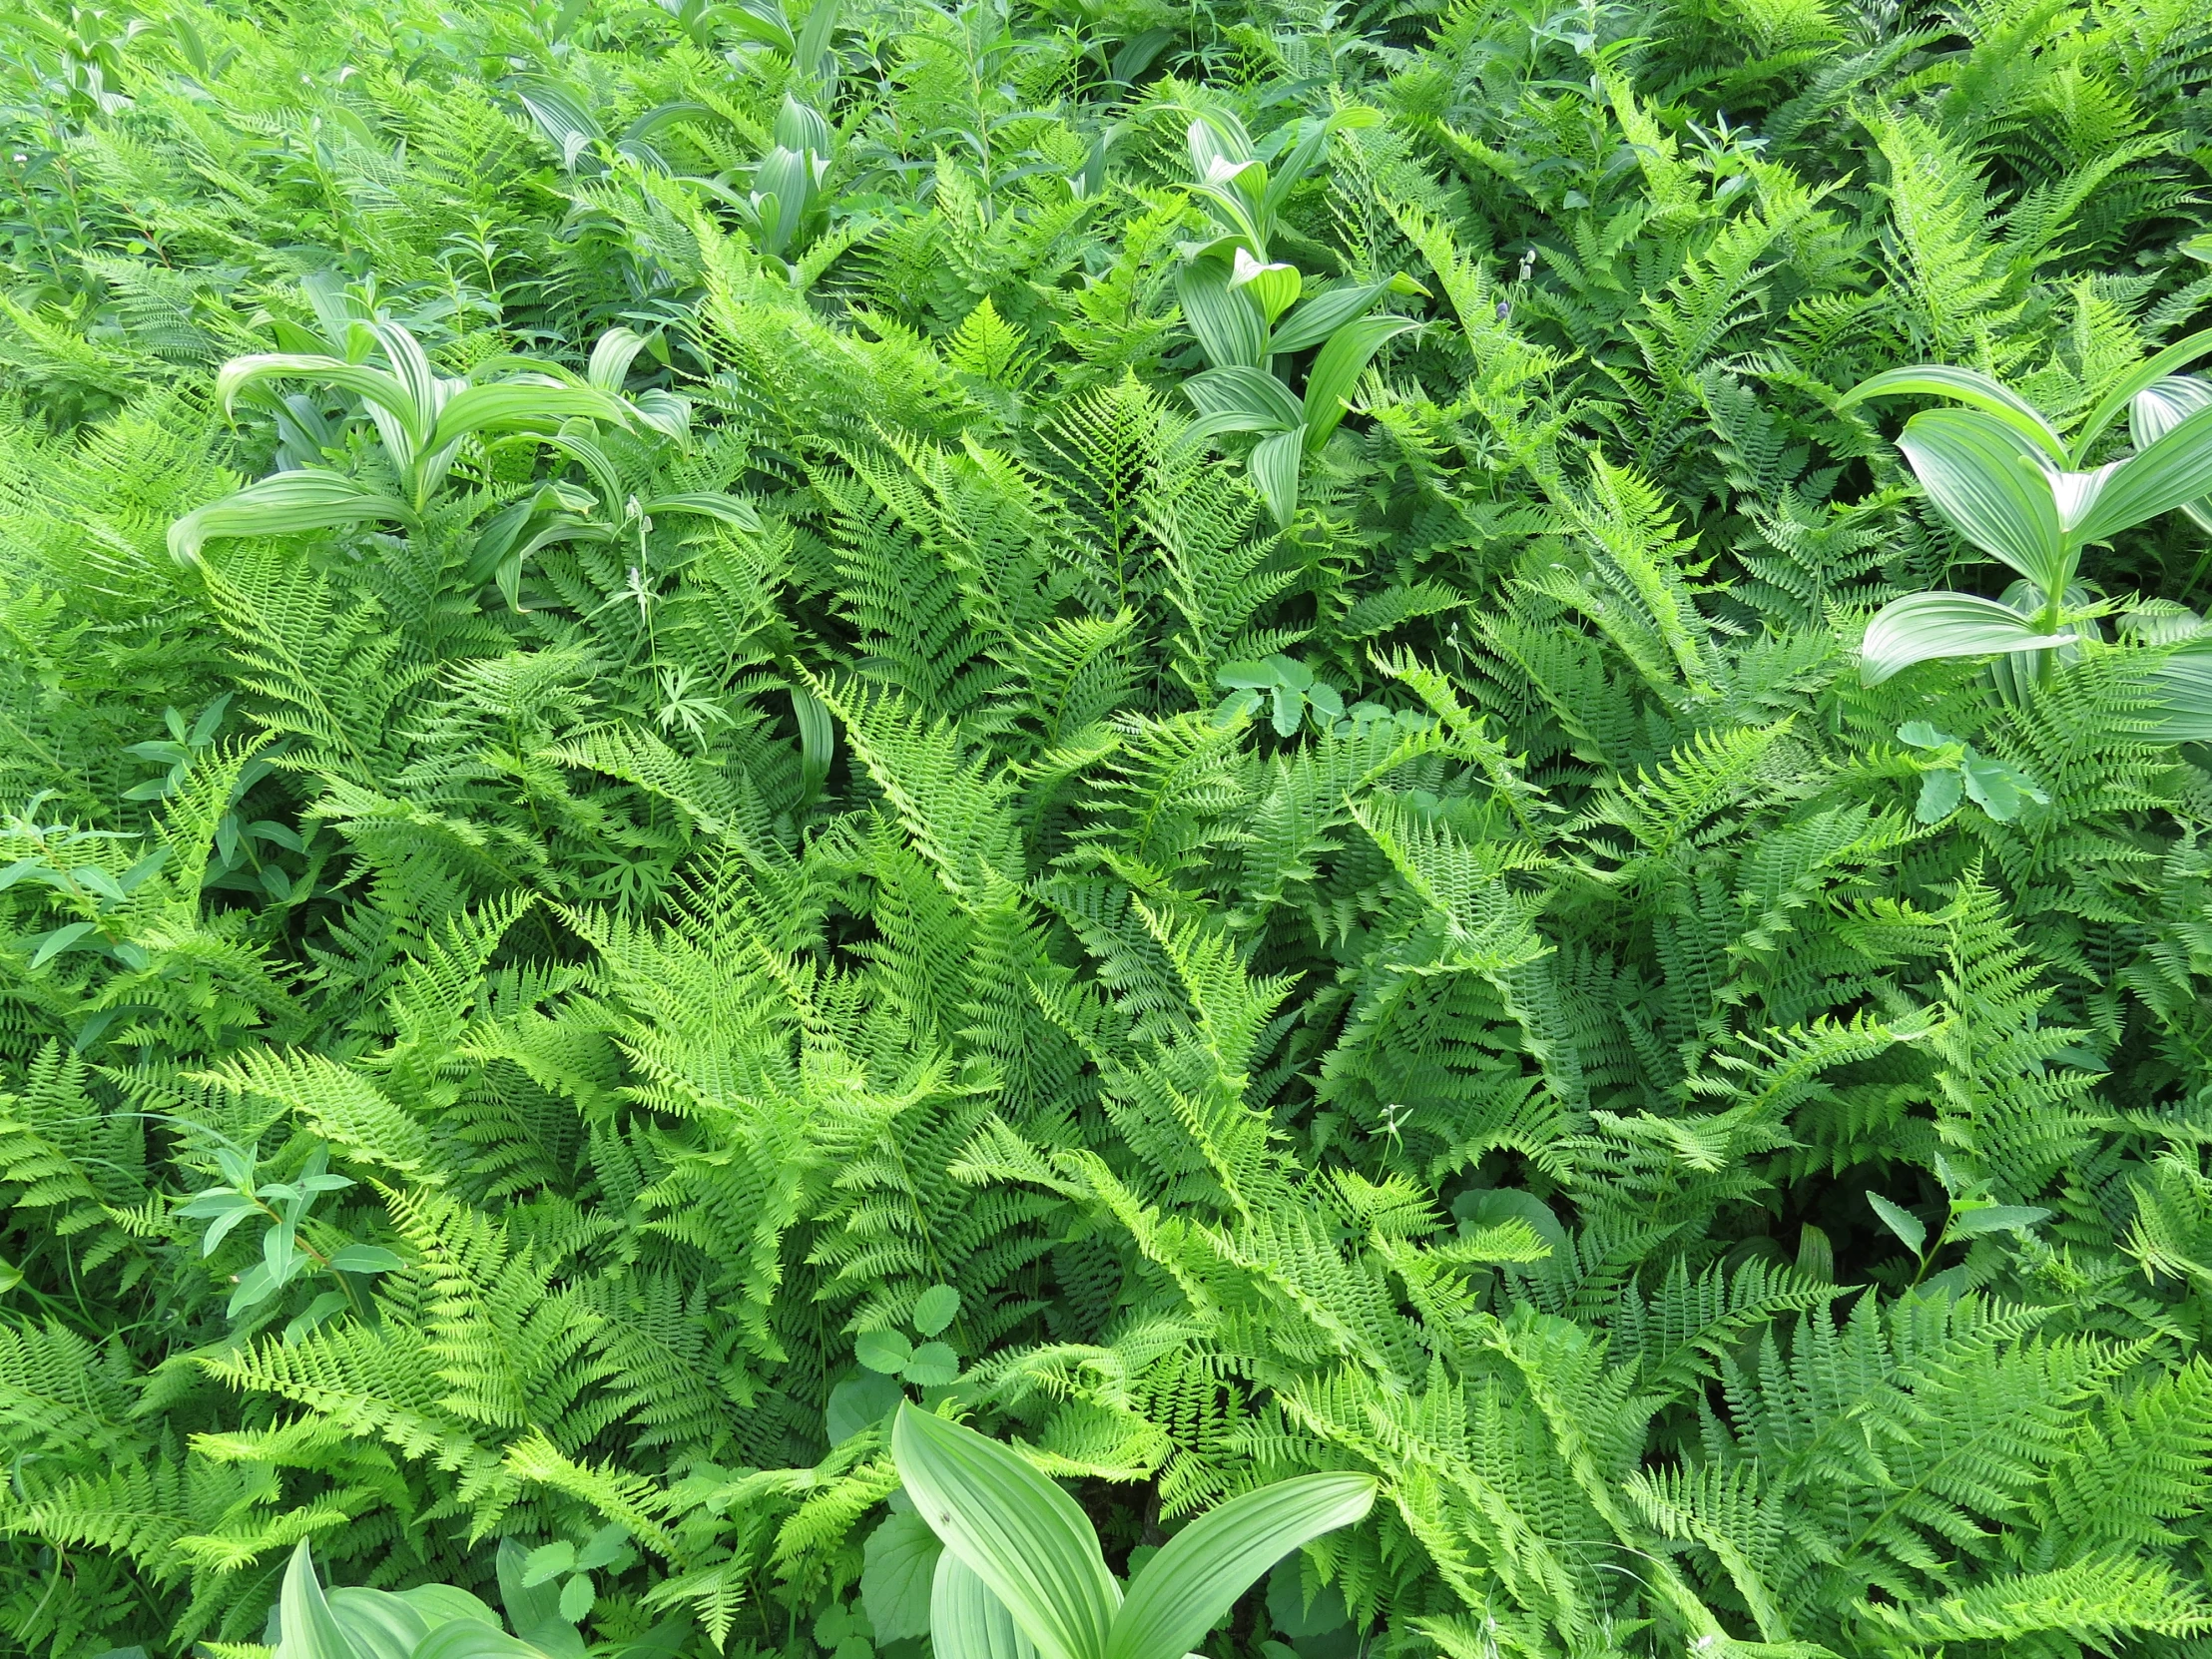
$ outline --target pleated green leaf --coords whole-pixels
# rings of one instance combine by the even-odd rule
[[[2212,403],[2189,413],[2112,474],[2076,532],[2083,542],[2100,541],[2212,493]]]
[[[1105,1659],[1180,1659],[1225,1617],[1238,1598],[1279,1560],[1311,1539],[1365,1518],[1373,1506],[1378,1484],[1371,1476],[1347,1473],[1302,1476],[1252,1491],[1204,1514],[1179,1533],[1137,1574],[1111,1629]]]
[[[1937,409],[1915,416],[1898,442],[1936,512],[1972,544],[1995,557],[2048,592],[2061,589],[2070,575],[2056,497],[2047,471],[2018,429],[1978,409]]]
[[[294,1548],[283,1579],[279,1597],[280,1638],[275,1659],[381,1659],[377,1654],[353,1646],[330,1608],[315,1573],[307,1540],[302,1539]]]
[[[168,532],[168,548],[180,563],[194,563],[209,540],[226,537],[276,535],[376,521],[415,522],[407,503],[342,474],[318,468],[305,468],[272,475],[175,520]]]
[[[1038,1650],[1019,1629],[1003,1604],[978,1575],[948,1548],[937,1557],[929,1605],[929,1633],[935,1659],[1038,1659]]]
[[[1370,361],[1384,342],[1419,325],[1411,319],[1392,315],[1359,317],[1335,331],[1318,354],[1303,397],[1307,451],[1318,450],[1347,413],[1347,401]]]
[[[1869,625],[1862,648],[1862,682],[1875,686],[1913,664],[1931,660],[2049,649],[2076,642],[2073,633],[2050,635],[2038,632],[2027,619],[1997,602],[1975,596],[1949,593],[1926,593],[1907,596],[1886,606]]]
[[[923,1518],[946,1546],[996,1595],[1014,1622],[1046,1659],[1102,1659],[1121,1591],[1105,1565],[1092,1526],[1073,1499],[1010,1448],[908,1403],[896,1412],[892,1437],[893,1455],[901,1480]]]
[[[1971,369],[1939,364],[1923,364],[1879,373],[1846,393],[1837,406],[1846,407],[1870,398],[1926,393],[1952,398],[1999,419],[2033,444],[2057,466],[2067,466],[2070,456],[2060,437],[2032,404],[1985,374]]]

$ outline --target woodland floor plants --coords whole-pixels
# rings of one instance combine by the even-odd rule
[[[2197,0],[1836,4],[935,0],[28,0],[0,23],[0,1659],[2200,1659],[2212,1633],[2212,383],[2196,376],[2212,294],[2212,13]]]
[[[1045,1659],[1178,1659],[1201,1642],[1252,1584],[1300,1545],[1364,1518],[1374,1504],[1377,1482],[1364,1473],[1315,1474],[1262,1486],[1194,1519],[1132,1575],[1125,1592],[1104,1562],[1095,1533],[1074,1501],[1017,1453],[973,1431],[903,1402],[896,1410],[890,1445],[898,1475],[921,1516],[944,1545],[931,1592],[931,1636],[935,1651],[952,1659],[991,1659],[1019,1649],[1012,1632]]]
[[[2041,410],[1979,371],[1929,365],[1883,371],[1850,391],[1842,407],[1874,398],[1916,394],[1947,395],[1966,406],[1919,412],[1909,420],[1897,443],[1936,510],[1965,541],[2004,562],[2022,579],[1998,601],[1957,593],[1915,593],[1890,602],[1869,626],[1862,649],[1863,677],[1871,686],[1923,660],[2004,654],[2006,683],[2026,691],[2047,682],[2062,649],[2074,645],[2112,603],[2093,599],[2078,579],[2084,550],[2169,511],[2186,510],[2200,520],[2212,481],[2212,386],[2169,372],[2212,349],[2212,336],[2191,335],[2120,376],[2066,440]],[[2202,677],[2184,672],[2164,681],[2164,729],[2177,738],[2212,737],[2212,705],[2203,701]],[[2130,414],[2134,454],[2086,467],[2122,411]]]

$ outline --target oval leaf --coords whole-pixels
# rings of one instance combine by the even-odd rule
[[[1912,594],[1889,605],[1870,623],[1862,647],[1862,680],[1867,685],[1879,684],[1907,667],[1924,661],[2055,648],[2076,642],[2073,634],[2039,634],[2025,617],[1994,601],[1970,595],[1943,593]]]
[[[1106,1659],[1180,1659],[1223,1619],[1246,1589],[1291,1551],[1319,1535],[1365,1518],[1373,1506],[1378,1484],[1371,1476],[1347,1473],[1304,1476],[1252,1491],[1203,1515],[1174,1537],[1137,1575],[1111,1629]]]
[[[954,1553],[945,1549],[936,1560],[929,1609],[929,1633],[935,1659],[1038,1659],[1038,1650],[1017,1627],[1004,1606],[981,1579]]]
[[[859,1364],[871,1371],[884,1374],[897,1374],[913,1359],[913,1349],[909,1339],[894,1329],[860,1333],[855,1342],[855,1356]]]
[[[1047,1659],[1104,1659],[1108,1632],[1120,1602],[1120,1589],[1107,1569],[1091,1525],[1073,1499],[1010,1448],[907,1403],[897,1411],[891,1440],[900,1478],[926,1523],[1003,1604],[1011,1619]]]
[[[1972,544],[1995,557],[2048,592],[2062,589],[2069,574],[2057,502],[2047,471],[2015,428],[1976,409],[1937,409],[1915,416],[1897,441],[1938,514]]]

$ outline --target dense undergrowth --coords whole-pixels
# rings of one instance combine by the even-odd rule
[[[2212,19],[2199,0],[1461,0],[875,3],[341,0],[59,8],[0,17],[0,1651],[253,1657],[296,1543],[338,1584],[493,1586],[500,1540],[533,1555],[548,1652],[919,1655],[932,1542],[897,1489],[885,1416],[902,1393],[1022,1444],[1084,1504],[1116,1570],[1225,1497],[1307,1470],[1380,1476],[1373,1516],[1314,1544],[1209,1641],[1229,1655],[2200,1654],[2211,1642],[2212,780],[2165,710],[2212,567],[2198,519],[2172,511],[2085,549],[2066,651],[1861,671],[1868,619],[1903,594],[2004,591],[2009,578],[1932,509],[1892,439],[1925,396],[1844,401],[1872,373],[1927,361],[1981,369],[2068,429],[2207,307]],[[2086,461],[2146,439],[2118,420]]]

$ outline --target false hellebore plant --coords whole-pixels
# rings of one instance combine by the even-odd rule
[[[1366,1517],[1375,1499],[1375,1479],[1352,1473],[1315,1474],[1278,1482],[1222,1504],[1185,1527],[1136,1573],[1125,1591],[1106,1565],[1092,1525],[1071,1497],[1010,1448],[905,1402],[895,1416],[891,1448],[903,1487],[942,1545],[930,1598],[930,1633],[936,1659],[1181,1659],[1223,1618],[1246,1589],[1289,1552],[1317,1536]]]
[[[655,513],[688,513],[753,526],[752,508],[741,500],[717,494],[659,491],[635,479],[657,477],[657,452],[682,448],[691,425],[689,401],[656,387],[627,393],[623,382],[647,340],[625,326],[601,334],[581,375],[549,360],[508,356],[489,360],[467,378],[442,376],[413,334],[399,321],[344,313],[362,302],[310,280],[306,290],[324,319],[325,337],[303,336],[331,350],[259,353],[234,358],[220,370],[216,389],[227,413],[251,399],[276,417],[279,470],[179,518],[169,530],[169,549],[181,563],[196,563],[209,540],[383,523],[419,529],[467,443],[539,445],[582,471],[577,483],[550,476],[499,508],[473,537],[467,574],[471,584],[493,583],[517,608],[523,567],[533,552],[558,541],[609,541],[650,531]],[[341,435],[304,397],[273,397],[268,383],[287,378],[318,382],[354,396],[377,434],[382,476],[358,476],[321,463],[344,452]]]
[[[2212,518],[2212,384],[2168,372],[2212,347],[2212,333],[2200,333],[2171,346],[2129,372],[2093,409],[2068,443],[2041,410],[1994,380],[1971,369],[1925,364],[1877,374],[1846,395],[1845,406],[1876,397],[1920,393],[1947,396],[1966,406],[1922,411],[1909,421],[1897,442],[1936,511],[1967,541],[2010,567],[2020,577],[1999,600],[1945,591],[1908,595],[1887,605],[1868,627],[1863,648],[1862,678],[1874,685],[1921,661],[2001,654],[1995,670],[2001,690],[2021,696],[2047,681],[2058,658],[2094,635],[2095,619],[2107,608],[2076,580],[2083,549],[2178,507],[2203,525]],[[2212,736],[2212,653],[2188,643],[2158,671],[2167,709],[2163,736],[2177,740]],[[2123,410],[2129,414],[2134,454],[2084,471],[2085,460]],[[2152,638],[2212,641],[2198,618],[2158,618]]]
[[[1247,459],[1248,473],[1279,524],[1288,525],[1297,507],[1302,460],[1320,450],[1345,416],[1348,396],[1382,344],[1418,324],[1404,316],[1369,314],[1386,291],[1423,292],[1405,277],[1312,289],[1297,267],[1270,257],[1280,211],[1293,190],[1324,160],[1334,131],[1372,125],[1382,117],[1357,105],[1320,120],[1284,127],[1258,148],[1232,115],[1208,111],[1190,124],[1187,136],[1197,196],[1214,221],[1214,235],[1203,243],[1185,244],[1177,290],[1186,319],[1211,367],[1184,382],[1183,390],[1200,414],[1192,440],[1235,431],[1263,434]],[[1294,393],[1277,371],[1280,360],[1319,345],[1302,394]],[[1271,178],[1269,161],[1296,133],[1297,141]]]

